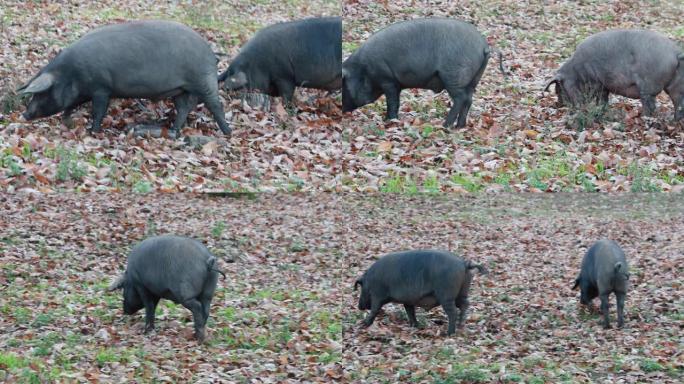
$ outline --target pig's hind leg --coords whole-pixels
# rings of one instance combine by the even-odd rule
[[[447,128],[452,127],[458,116],[459,120],[459,124],[461,124],[461,120],[463,120],[463,126],[465,126],[465,116],[461,119],[459,115],[462,111],[466,103],[468,103],[468,92],[463,88],[451,88],[447,87],[447,91],[452,99],[452,105],[450,110],[444,123],[444,127]],[[466,113],[469,108],[469,104],[465,109]],[[460,127],[462,125],[457,125]]]
[[[403,304],[406,311],[409,320],[409,324],[413,327],[418,327],[418,322],[416,318],[415,311],[415,306],[407,304]]]
[[[456,329],[457,316],[457,312],[455,303],[455,299],[452,295],[451,297],[443,296],[438,298],[439,303],[440,303],[448,317],[448,328],[447,335],[451,335],[455,333]]]
[[[194,298],[183,301],[182,305],[191,311],[193,315],[193,319],[195,332],[195,336],[199,342],[202,342],[206,336],[205,331],[206,319],[204,315],[203,306],[201,302],[195,298]]]
[[[207,78],[205,85],[196,89],[186,91],[192,94],[197,95],[199,100],[202,101],[212,114],[218,125],[224,135],[230,135],[232,130],[226,121],[223,106],[219,98],[218,89],[218,83],[216,79],[216,75],[215,73]]]
[[[198,98],[186,92],[174,97],[174,103],[176,110],[176,117],[172,129],[177,135],[186,123],[187,117],[190,111],[195,108],[198,102]]]
[[[637,79],[636,86],[639,92],[639,97],[641,101],[643,110],[642,113],[643,116],[652,116],[655,111],[656,107],[656,96],[661,90],[657,89],[653,86],[648,85],[647,81],[641,79]]]

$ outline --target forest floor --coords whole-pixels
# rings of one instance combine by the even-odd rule
[[[0,279],[0,379],[12,382],[81,381],[119,382],[127,380],[178,382],[388,382],[640,382],[681,382],[684,377],[683,335],[684,317],[684,216],[684,202],[673,195],[500,194],[496,198],[315,194],[264,194],[234,198],[178,194],[144,195],[67,193],[42,195],[22,194],[0,196],[0,252],[3,256]],[[159,306],[156,332],[143,336],[143,312],[130,316],[123,315],[121,294],[106,292],[106,287],[125,267],[126,256],[134,244],[150,235],[173,233],[201,239],[217,257],[228,278],[221,280],[211,308],[208,343],[200,346],[192,337],[191,312],[164,299]],[[358,294],[352,284],[375,259],[388,252],[417,248],[446,248],[489,268],[489,274],[475,277],[470,296],[471,306],[464,334],[446,338],[446,317],[440,308],[418,312],[420,329],[409,328],[401,305],[387,305],[370,328],[360,328],[364,312],[357,309]],[[570,290],[586,248],[599,238],[613,238],[623,247],[629,261],[631,274],[624,329],[602,330],[598,315],[579,307],[579,292]]]
[[[136,192],[219,190],[242,191],[374,191],[414,194],[419,192],[594,191],[681,191],[684,187],[684,131],[681,123],[673,122],[674,106],[663,92],[654,118],[643,118],[639,101],[613,96],[607,111],[592,105],[575,111],[557,107],[555,94],[541,92],[557,68],[570,57],[578,43],[591,34],[605,29],[641,27],[655,30],[682,43],[684,10],[677,1],[657,2],[622,1],[556,2],[466,1],[439,3],[411,0],[386,2],[364,1],[299,1],[272,2],[210,1],[197,5],[184,2],[144,2],[128,0],[114,4],[106,2],[89,3],[5,2],[0,12],[0,53],[4,64],[0,70],[0,186],[4,190],[34,189],[42,191],[87,190],[132,190]],[[64,128],[58,115],[28,123],[19,120],[24,100],[13,92],[70,43],[95,26],[139,18],[167,18],[187,23],[203,35],[220,54],[219,70],[224,70],[243,44],[261,27],[277,22],[310,16],[339,15],[342,7],[344,58],[375,32],[393,22],[417,17],[444,16],[470,21],[486,36],[492,47],[502,53],[506,76],[499,72],[496,52],[492,57],[476,93],[466,128],[441,128],[450,104],[447,94],[421,90],[403,91],[399,120],[384,122],[385,98],[347,115],[340,112],[341,94],[299,89],[295,110],[286,110],[277,97],[267,109],[247,105],[238,94],[221,92],[225,110],[234,127],[232,137],[224,138],[203,106],[191,114],[184,136],[208,136],[208,141],[141,138],[130,133],[132,126],[154,121],[168,127],[174,114],[171,102],[137,104],[133,99],[112,102],[102,134],[89,135],[90,113],[88,105],[75,112],[75,129]]]

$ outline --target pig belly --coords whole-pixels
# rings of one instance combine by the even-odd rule
[[[433,308],[439,304],[435,296],[431,295],[429,295],[421,298],[416,302],[415,306],[422,308],[426,310],[429,310]]]

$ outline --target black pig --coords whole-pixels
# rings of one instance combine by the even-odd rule
[[[341,88],[341,43],[342,23],[340,17],[321,17],[281,23],[261,29],[242,47],[240,52],[230,64],[228,70],[219,76],[219,81],[225,81],[224,88],[231,90],[245,88],[274,96],[282,96],[284,104],[290,104],[295,87],[305,87],[332,91]]]
[[[71,125],[70,116],[74,109],[85,102],[92,101],[92,132],[98,132],[101,128],[101,122],[106,113],[111,98],[140,98],[157,99],[173,97],[177,112],[172,130],[178,131],[185,123],[188,113],[201,101],[208,107],[224,134],[230,134],[231,130],[226,122],[223,107],[218,96],[217,59],[210,46],[198,33],[179,23],[168,21],[137,21],[100,27],[88,33],[62,51],[32,79],[16,91],[33,95],[23,116],[27,120],[48,116],[64,111],[63,118],[66,125]]]
[[[160,299],[164,298],[182,305],[192,311],[196,338],[202,343],[206,335],[206,323],[209,316],[210,304],[216,288],[219,273],[224,274],[215,268],[216,258],[198,241],[188,238],[169,235],[163,235],[146,239],[133,248],[129,256],[125,273],[110,286],[109,291],[123,289],[124,302],[123,306],[125,314],[132,315],[144,307],[146,312],[145,334],[154,329],[155,309]]]
[[[580,288],[581,292],[580,303],[589,306],[594,298],[600,297],[604,328],[610,328],[609,313],[609,296],[611,292],[615,293],[617,303],[618,321],[618,327],[624,327],[624,304],[628,286],[628,265],[623,251],[613,240],[599,240],[587,252],[582,260],[580,273],[572,289]]]
[[[399,22],[386,27],[373,35],[343,63],[343,111],[348,112],[375,101],[384,93],[387,103],[387,119],[394,119],[398,118],[400,90],[407,88],[421,88],[439,92],[446,89],[453,103],[443,126],[450,127],[458,118],[457,127],[465,127],[466,118],[472,102],[472,96],[490,58],[490,49],[485,39],[472,24],[455,20],[439,18],[429,18]]]
[[[390,302],[403,304],[411,325],[416,327],[415,307],[421,307],[428,310],[438,305],[442,306],[448,317],[448,335],[454,334],[456,327],[456,308],[459,307],[458,328],[463,328],[469,303],[468,298],[469,290],[473,275],[471,270],[476,268],[483,274],[488,273],[483,266],[474,264],[447,251],[433,250],[414,250],[387,254],[375,262],[355,283],[355,290],[359,284],[362,288],[358,306],[360,310],[371,309],[364,321],[364,326],[370,326],[383,305]]]
[[[567,103],[574,105],[593,99],[606,104],[610,93],[641,100],[643,108],[643,115],[650,116],[655,110],[655,97],[664,90],[670,96],[675,108],[675,121],[684,118],[684,54],[677,44],[661,34],[645,30],[612,30],[598,33],[589,37],[580,44],[571,58],[561,66],[552,80],[547,84],[545,91],[554,83],[560,105]]]

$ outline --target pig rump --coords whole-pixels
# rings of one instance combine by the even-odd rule
[[[576,278],[572,290],[579,288],[581,292],[580,303],[589,306],[594,298],[599,297],[601,301],[601,310],[603,317],[603,328],[610,328],[609,311],[609,294],[614,293],[616,297],[618,317],[618,327],[624,327],[624,304],[628,288],[629,275],[627,262],[623,250],[612,240],[600,240],[593,244],[582,259],[580,275]]]
[[[123,289],[124,303],[124,313],[131,315],[144,307],[146,318],[145,332],[153,331],[156,306],[161,298],[167,299],[184,306],[192,312],[196,337],[200,342],[204,340],[210,305],[216,288],[219,273],[224,274],[215,267],[216,260],[202,244],[190,238],[166,235],[148,238],[133,248],[127,262],[126,271],[110,285],[109,290]]]

